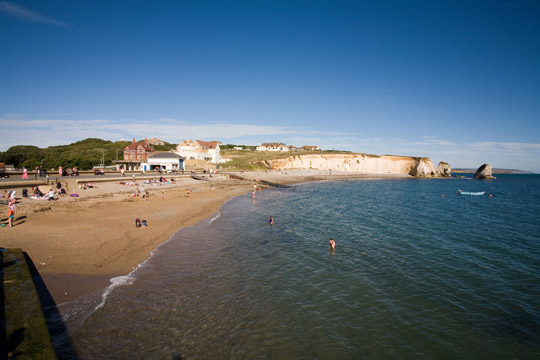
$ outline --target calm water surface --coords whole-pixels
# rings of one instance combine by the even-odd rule
[[[152,258],[127,277],[114,279],[119,285],[110,290],[105,302],[79,325],[66,318],[73,334],[72,343],[80,359],[459,359],[540,359],[540,177],[533,175],[500,175],[496,181],[478,181],[462,179],[392,179],[313,183],[259,192],[254,201],[247,195],[236,198],[224,205],[212,219],[180,231],[168,242],[156,250]],[[456,196],[457,189],[468,191],[487,191],[485,196]],[[333,236],[337,244],[335,251],[329,251],[328,240]],[[267,224],[270,216],[274,216],[274,226]]]

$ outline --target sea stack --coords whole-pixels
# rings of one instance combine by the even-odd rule
[[[490,165],[488,164],[484,164],[478,168],[474,176],[475,179],[494,179],[496,178],[492,176],[492,169]]]
[[[451,177],[451,168],[449,164],[441,161],[438,166],[436,170],[440,177]]]

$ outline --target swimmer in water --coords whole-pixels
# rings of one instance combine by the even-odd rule
[[[274,220],[272,216],[271,216],[269,220],[269,225],[273,225],[274,224]]]
[[[335,242],[333,238],[330,238],[329,245],[330,243],[330,248],[333,249],[335,249]]]

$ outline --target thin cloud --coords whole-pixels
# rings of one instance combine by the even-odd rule
[[[8,124],[9,131],[0,133],[0,142],[6,150],[9,146],[22,144],[28,142],[28,135],[32,132],[41,133],[40,137],[48,138],[48,145],[58,145],[78,141],[89,137],[93,137],[115,141],[122,138],[129,139],[133,137],[139,139],[143,136],[155,136],[172,143],[178,143],[184,139],[233,139],[276,136],[282,137],[293,136],[299,132],[308,135],[321,133],[312,131],[281,126],[245,124],[230,124],[226,123],[212,124],[192,124],[172,119],[161,119],[157,121],[136,121],[128,119],[117,121],[99,119],[85,120],[69,120],[49,119],[19,120],[15,122],[0,118],[0,122]],[[25,140],[18,138],[18,134],[24,134]],[[124,124],[130,123],[128,130]]]
[[[177,143],[185,139],[217,140],[226,143],[257,145],[263,142],[277,141],[296,146],[309,145],[316,145],[323,149],[349,150],[355,152],[382,155],[386,154],[429,157],[436,166],[440,160],[447,162],[453,167],[476,168],[487,162],[494,167],[519,169],[540,172],[540,143],[499,142],[475,142],[467,143],[430,137],[422,137],[418,139],[367,137],[362,138],[358,134],[348,133],[328,132],[283,126],[220,123],[214,124],[195,124],[180,120],[165,118],[156,120],[138,121],[132,119],[112,120],[95,119],[83,120],[36,119],[32,120],[17,119],[4,115],[0,120],[4,131],[0,132],[0,151],[4,151],[15,145],[32,145],[40,147],[68,144],[91,137],[115,141],[122,139],[129,140],[133,138],[156,137],[171,143]],[[125,123],[131,124],[126,128]]]
[[[517,151],[536,152],[540,152],[540,144],[523,143],[509,142],[476,142],[471,144],[471,148],[479,150],[488,151]]]
[[[26,21],[36,22],[41,23],[54,25],[64,27],[69,27],[69,25],[57,20],[40,14],[13,3],[6,1],[0,1],[0,11],[6,14],[20,19]]]

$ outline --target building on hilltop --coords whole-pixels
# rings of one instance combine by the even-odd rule
[[[176,148],[175,153],[187,159],[194,160],[205,160],[211,163],[217,164],[218,163],[222,163],[225,161],[221,158],[220,149],[220,143],[217,141],[209,141],[209,142],[198,140],[193,141],[191,140],[183,140]]]
[[[125,161],[140,162],[145,161],[150,153],[152,153],[152,149],[149,147],[147,138],[144,142],[135,142],[135,139],[133,139],[132,143],[124,148],[123,160]]]
[[[304,151],[321,151],[321,149],[317,146],[311,146],[305,145],[300,148]]]
[[[290,151],[290,146],[288,146],[283,143],[264,143],[262,144],[255,149],[258,151],[281,151],[286,152]]]
[[[148,139],[148,144],[153,145],[165,145],[165,142],[163,140],[156,138],[151,138],[153,139]]]

